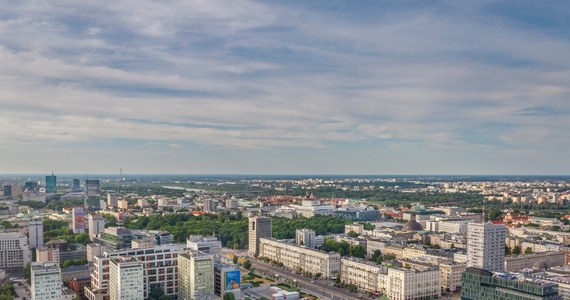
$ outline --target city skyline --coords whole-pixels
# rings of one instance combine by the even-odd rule
[[[569,13],[563,0],[546,5],[530,1],[480,1],[467,3],[410,1],[406,2],[274,1],[190,1],[163,3],[122,1],[118,3],[5,3],[0,20],[0,78],[0,164],[2,173],[117,174],[120,166],[132,174],[452,174],[489,174],[568,175],[570,163],[565,157],[570,144],[570,75]]]

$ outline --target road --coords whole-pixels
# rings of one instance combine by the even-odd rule
[[[264,271],[274,275],[278,273],[280,277],[293,281],[296,281],[302,289],[307,290],[308,292],[317,296],[321,295],[331,299],[338,299],[343,300],[355,299],[358,295],[332,285],[331,281],[315,281],[311,282],[311,279],[289,271],[258,261],[252,261],[252,265],[258,270]]]

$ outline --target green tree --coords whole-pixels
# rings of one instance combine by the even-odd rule
[[[237,264],[238,262],[238,258],[239,260],[238,256],[234,255],[233,256],[232,260],[234,264]]]
[[[515,246],[512,250],[512,254],[515,255],[520,255],[521,253],[521,247],[517,245],[518,246]]]
[[[244,268],[248,270],[251,268],[252,264],[250,260],[246,260],[243,265]]]
[[[224,293],[223,300],[236,300],[236,299],[233,293],[229,292],[225,294]]]
[[[531,247],[527,247],[524,251],[524,254],[532,254],[533,252],[532,248]]]
[[[351,237],[355,238],[359,236],[359,234],[352,230],[351,230],[346,234],[350,237]]]

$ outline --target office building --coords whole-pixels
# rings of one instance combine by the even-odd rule
[[[386,285],[385,289],[387,297],[391,300],[406,300],[410,299],[417,300],[425,300],[438,298],[441,294],[441,279],[440,270],[436,267],[423,270],[400,268],[389,268],[385,281]]]
[[[199,235],[192,235],[188,237],[186,245],[188,249],[195,251],[199,251],[208,254],[212,255],[216,261],[220,261],[220,252],[222,248],[222,243],[215,237],[206,237]]]
[[[120,257],[116,258],[109,259],[109,300],[137,300],[144,299],[144,290],[142,289],[143,283],[143,263],[134,259],[131,257]]]
[[[213,199],[204,199],[203,202],[203,211],[206,212],[214,212],[216,211],[217,201]]]
[[[105,218],[98,214],[91,214],[88,216],[89,236],[91,241],[95,241],[95,239],[100,233],[104,231],[105,227]]]
[[[520,275],[512,274],[495,273],[479,268],[468,267],[462,277],[462,283],[461,300],[494,300],[498,299],[505,300],[537,300],[541,299],[550,300],[561,300],[558,290],[558,285],[554,283],[544,283],[537,280],[527,280]]]
[[[359,259],[353,258],[342,258],[341,260],[340,275],[341,281],[346,284],[352,284],[361,289],[374,292],[383,290],[386,285],[385,278],[382,274],[387,274],[388,270],[386,266],[379,265]]]
[[[98,210],[100,207],[101,194],[100,187],[100,180],[85,180],[84,206],[88,211]]]
[[[262,238],[272,238],[272,219],[269,217],[254,216],[249,218],[248,234],[249,242],[248,251],[248,255],[253,256],[257,256],[259,253],[259,240]]]
[[[3,188],[3,196],[6,197],[11,197],[12,195],[12,186],[10,185],[4,185]]]
[[[45,193],[48,194],[56,194],[57,192],[57,176],[53,175],[45,176],[46,187],[45,185]]]
[[[340,270],[340,254],[333,252],[329,253],[285,243],[277,241],[273,239],[261,238],[259,241],[259,257],[266,258],[282,264],[286,267],[293,270],[310,273],[314,275],[320,273],[325,278],[329,278],[338,274]]]
[[[75,207],[72,211],[72,229],[73,233],[78,234],[85,233],[86,226],[85,221],[85,212],[83,208],[79,207]]]
[[[8,272],[20,272],[26,264],[31,261],[30,256],[30,251],[27,237],[22,233],[15,230],[5,230],[0,233],[0,268]]]
[[[174,243],[174,237],[171,233],[167,232],[159,232],[154,235],[154,243],[157,245],[167,244],[171,244]]]
[[[75,193],[81,192],[80,181],[79,179],[73,179],[72,181],[72,185],[71,190],[74,194]]]
[[[231,265],[226,265],[218,263],[214,265],[214,294],[221,297],[227,292],[239,293],[241,285],[241,274],[239,268],[235,266]]]
[[[465,263],[445,262],[438,265],[440,270],[441,276],[441,283],[442,289],[448,291],[453,292],[457,290],[457,289],[461,287],[461,278],[467,267]]]
[[[114,208],[118,207],[118,202],[119,198],[117,194],[115,193],[107,193],[107,206],[110,207]]]
[[[24,186],[25,190],[36,190],[39,186],[38,182],[28,181],[29,182],[25,182]]]
[[[196,295],[198,293],[214,293],[214,261],[212,256],[201,252],[191,251],[189,252],[180,254],[178,259],[179,269],[179,294],[178,298],[182,300],[199,299]]]
[[[505,246],[506,227],[502,224],[482,223],[469,223],[467,233],[467,246],[468,262],[466,266],[480,268],[492,272],[496,272],[504,270]]]
[[[234,210],[238,208],[238,203],[235,199],[231,198],[225,200],[225,204],[226,208],[231,209],[229,210]]]
[[[144,292],[144,298],[147,298],[152,286],[158,286],[162,287],[166,296],[174,297],[179,294],[178,283],[179,274],[178,265],[179,254],[187,251],[185,245],[181,244],[171,244],[145,248],[123,250],[111,251],[104,251],[102,255],[93,257],[93,266],[91,276],[91,287],[84,291],[88,299],[95,300],[108,296],[109,278],[109,259],[114,258],[128,256],[133,258],[143,263],[143,283],[141,288]]]
[[[128,229],[123,227],[108,227],[103,230],[95,240],[104,245],[109,247],[109,249],[114,250],[127,249],[131,248],[132,244],[133,236],[132,231]]]
[[[34,220],[36,221],[31,221],[28,225],[29,233],[28,231],[29,242],[28,244],[30,248],[44,247],[43,225],[43,221],[41,220]]]
[[[61,271],[57,263],[33,263],[31,267],[31,287],[32,299],[37,300],[60,300],[62,296],[62,289]]]
[[[60,250],[57,248],[50,248],[43,247],[39,248],[36,248],[36,262],[44,263],[45,262],[51,262],[59,264],[61,262],[60,257]]]
[[[301,246],[307,247],[308,248],[315,249],[316,245],[316,235],[314,230],[308,229],[297,229],[295,233],[295,241],[296,245]]]

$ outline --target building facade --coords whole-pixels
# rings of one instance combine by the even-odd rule
[[[27,263],[31,261],[28,240],[25,235],[20,232],[12,230],[6,230],[0,233],[0,268],[8,272],[17,272],[22,270]]]
[[[141,287],[143,286],[143,264],[140,262],[130,257],[120,257],[116,258],[109,259],[109,300],[135,300],[144,299],[144,291]]]
[[[296,245],[301,246],[307,247],[308,248],[315,249],[316,245],[316,234],[314,230],[308,229],[297,229],[295,233],[295,239]]]
[[[33,263],[31,267],[31,287],[32,299],[37,300],[60,300],[62,296],[62,287],[61,272],[58,263]]]
[[[469,223],[468,226],[467,241],[468,267],[474,267],[479,268],[493,272],[496,272],[504,270],[506,226],[499,224],[497,225],[489,223]]]
[[[259,240],[262,238],[272,238],[272,219],[269,217],[254,216],[249,218],[248,231],[248,255],[252,256],[259,256]]]
[[[259,257],[266,258],[282,264],[286,267],[294,271],[301,272],[308,272],[314,275],[320,273],[325,278],[329,278],[333,276],[337,276],[340,271],[340,254],[333,252],[329,253],[307,248],[281,242],[272,239],[262,238],[259,241]]]
[[[28,244],[30,248],[36,248],[43,247],[44,245],[43,223],[43,221],[41,220],[34,220],[36,221],[31,221],[28,225],[28,234],[29,242]]]
[[[96,237],[105,230],[105,218],[98,214],[90,214],[88,217],[88,224],[89,236],[91,241],[95,241]]]
[[[45,176],[46,187],[45,188],[45,193],[50,194],[56,194],[57,192],[57,176],[56,176],[52,174],[52,175]]]
[[[341,281],[347,284],[352,284],[361,289],[375,292],[384,290],[386,283],[386,276],[383,276],[388,273],[388,268],[386,266],[378,265],[358,259],[352,258],[342,258],[341,260],[340,275]]]
[[[386,294],[390,300],[425,300],[437,298],[441,295],[441,279],[440,270],[436,267],[424,270],[400,268],[392,268],[388,269],[386,284]]]
[[[185,300],[198,299],[197,294],[202,293],[214,293],[214,263],[213,256],[197,251],[192,251],[180,254],[178,262],[179,264],[179,291],[178,300]]]
[[[535,253],[527,255],[523,255],[505,258],[505,271],[512,272],[520,271],[524,269],[529,269],[534,268],[538,266],[538,269],[548,268],[565,265],[565,253],[553,251],[554,252],[545,252]]]

